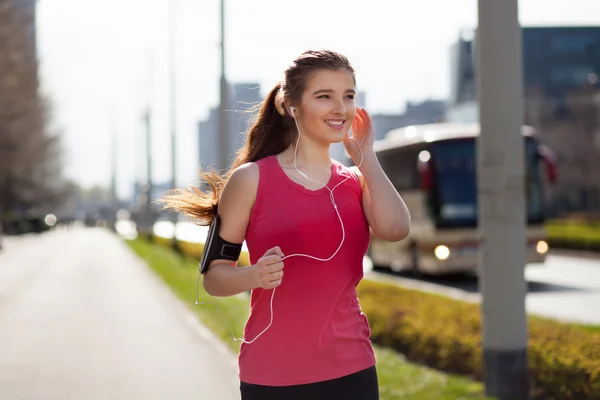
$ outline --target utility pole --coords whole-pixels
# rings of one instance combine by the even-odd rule
[[[111,136],[111,199],[113,206],[116,204],[117,198],[116,178],[117,172],[117,132],[114,121],[114,116],[113,120]]]
[[[110,229],[114,230],[116,221],[116,214],[118,206],[117,187],[117,131],[114,120],[114,116],[113,115],[111,138],[111,198],[109,211],[110,213]]]
[[[145,148],[145,152],[146,185],[142,186],[142,179],[139,180],[140,187],[143,191],[145,195],[145,200],[143,206],[143,211],[141,211],[142,207],[140,207],[141,227],[140,232],[144,234],[148,240],[152,240],[152,234],[154,222],[154,216],[152,210],[153,180],[152,165],[152,111],[153,103],[154,73],[154,65],[155,49],[151,49],[149,53],[148,64],[149,67],[146,86],[145,101],[145,105],[141,114],[141,121],[143,125]]]
[[[228,85],[225,74],[225,65],[226,61],[225,52],[225,0],[220,0],[220,33],[221,63],[220,92],[219,121],[219,128],[218,132],[219,140],[219,158],[218,169],[226,170],[228,164],[227,160],[228,156],[228,124],[226,112],[228,101]]]
[[[177,56],[176,47],[176,26],[175,21],[177,0],[169,0],[169,19],[168,23],[169,49],[169,68],[170,90],[170,119],[171,141],[171,167],[172,171],[171,184],[171,189],[177,189],[177,158],[176,137],[177,125],[176,96],[177,92],[176,87],[176,60]],[[173,225],[175,232],[178,219],[178,215],[174,212],[170,212],[170,219]],[[177,250],[177,242],[175,234],[171,240],[171,246]]]
[[[171,185],[172,190],[176,188],[177,180],[177,153],[176,144],[177,132],[176,93],[176,57],[175,18],[176,12],[175,7],[176,0],[169,0],[169,19],[168,23],[169,39],[169,68],[170,90],[170,120],[171,142],[172,163],[171,168],[172,170]]]
[[[482,296],[482,302],[484,381],[487,395],[503,400],[528,400],[527,352],[527,332],[525,307],[526,285],[524,274],[526,259],[526,214],[524,186],[524,149],[522,133],[523,109],[521,31],[518,19],[518,0],[504,0],[500,1],[478,0],[479,25],[476,38],[477,78],[481,131],[477,147],[477,172],[480,240],[479,261],[480,269],[479,283]]]
[[[150,108],[148,108],[144,114],[144,118],[146,138],[146,169],[147,181],[146,192],[145,215],[146,213],[145,221],[148,227],[150,234],[152,231],[153,221],[151,205],[153,188],[152,175],[151,139],[151,123]]]

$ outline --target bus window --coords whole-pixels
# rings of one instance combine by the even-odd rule
[[[418,155],[422,148],[413,146],[411,147],[399,148],[383,152],[377,155],[382,168],[386,173],[391,182],[398,192],[419,189],[420,183],[418,172],[416,169]]]
[[[477,194],[476,173],[477,163],[475,155],[476,149],[476,143],[474,139],[462,139],[437,142],[432,145],[432,156],[435,184],[436,222],[439,227],[460,226],[477,226]],[[527,213],[529,223],[542,221],[542,195],[539,168],[539,158],[535,141],[527,137],[526,144],[526,161],[525,165],[526,175]]]

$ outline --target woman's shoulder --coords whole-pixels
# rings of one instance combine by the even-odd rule
[[[227,185],[238,187],[243,187],[254,186],[258,184],[259,178],[259,164],[256,162],[249,162],[239,166],[233,170],[228,180]]]
[[[262,191],[259,187],[259,182],[261,178],[261,168],[264,167],[265,159],[262,159],[255,162],[248,162],[237,167],[232,171],[226,183],[220,198],[220,202],[225,210],[224,212],[239,212],[241,211],[250,213],[260,201]]]
[[[261,173],[261,169],[265,169],[270,157],[266,157],[254,162],[247,162],[235,168],[232,172],[226,184],[235,188],[250,190],[251,192],[255,192],[259,183]]]
[[[250,162],[237,167],[232,171],[223,188],[219,201],[219,209],[226,213],[236,208],[246,208],[245,205],[247,205],[249,210],[255,199],[258,190],[259,172],[259,168],[256,163]]]

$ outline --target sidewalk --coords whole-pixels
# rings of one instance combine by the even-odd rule
[[[28,241],[27,246],[14,245],[0,253],[0,268],[6,284],[0,304],[0,396],[3,400],[54,399],[118,400],[123,399],[165,400],[176,399],[236,400],[240,398],[236,358],[221,342],[216,339],[122,241],[103,230],[79,230],[52,232]]]

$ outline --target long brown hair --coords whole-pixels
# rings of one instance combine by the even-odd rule
[[[184,190],[178,189],[171,190],[159,201],[164,204],[163,209],[170,209],[195,219],[202,225],[208,225],[216,212],[221,193],[225,184],[235,169],[244,164],[257,161],[268,156],[276,155],[282,152],[292,144],[297,132],[294,121],[285,105],[287,101],[294,105],[299,104],[308,79],[315,71],[324,69],[333,70],[347,69],[354,75],[354,70],[345,56],[329,50],[304,51],[286,70],[283,80],[270,91],[262,103],[255,121],[249,130],[245,144],[238,152],[230,169],[222,176],[214,170],[208,172],[200,171],[205,183],[210,189],[207,193],[199,187],[194,186]]]

